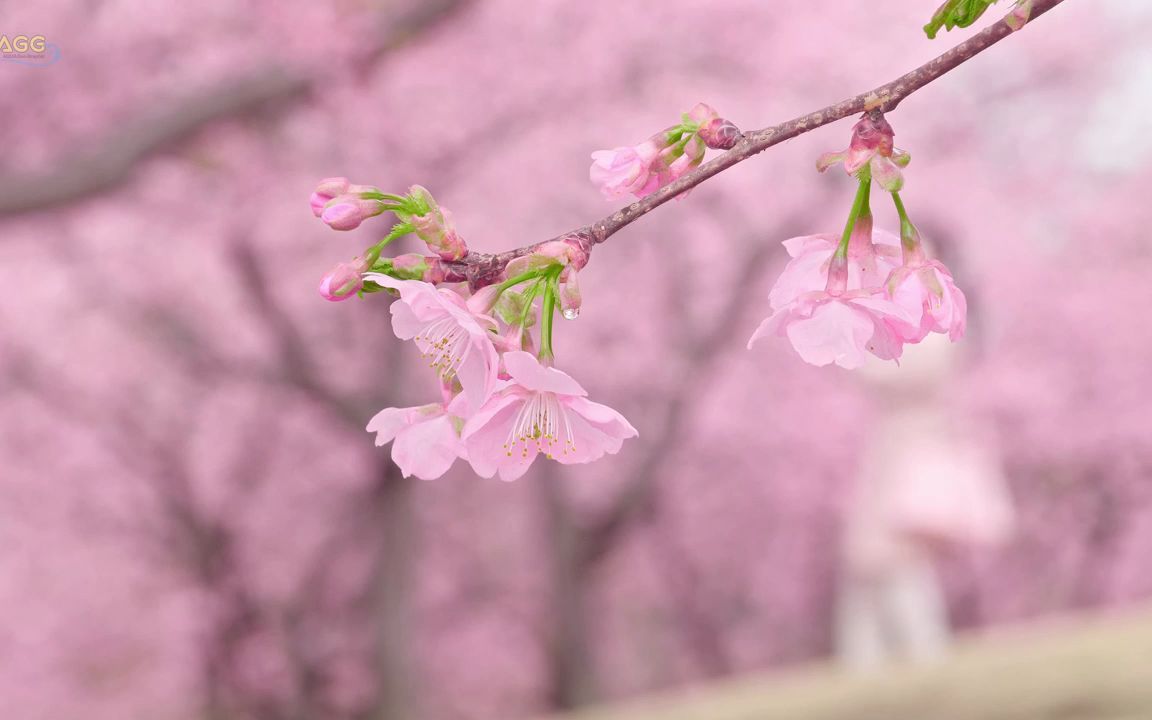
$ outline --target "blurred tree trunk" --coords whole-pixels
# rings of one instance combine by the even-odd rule
[[[377,655],[378,700],[373,715],[373,720],[411,720],[418,716],[417,710],[412,636],[414,616],[416,529],[414,500],[416,479],[404,478],[387,453],[380,453],[374,499],[380,524],[378,555],[376,567],[374,608]]]
[[[548,704],[555,709],[571,709],[595,701],[596,693],[592,654],[590,646],[591,634],[588,622],[588,599],[586,569],[581,550],[581,535],[574,521],[571,505],[565,495],[561,468],[554,463],[546,463],[539,468],[535,481],[541,495],[546,520],[545,539],[551,576],[550,614],[551,630],[548,640]]]

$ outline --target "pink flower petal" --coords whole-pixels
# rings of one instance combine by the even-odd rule
[[[511,377],[520,385],[529,390],[539,392],[552,392],[567,395],[583,396],[588,393],[573,379],[562,371],[541,365],[534,356],[526,352],[515,351],[504,354],[504,365]]]

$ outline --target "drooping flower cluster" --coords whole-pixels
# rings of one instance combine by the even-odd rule
[[[931,332],[945,333],[954,341],[965,333],[966,301],[944,264],[926,256],[918,231],[909,219],[898,192],[904,180],[896,165],[906,165],[907,154],[893,150],[891,128],[881,115],[869,113],[853,129],[853,139],[847,152],[823,155],[818,166],[825,170],[831,158],[844,161],[847,170],[858,178],[859,186],[843,236],[819,235],[794,238],[783,243],[792,258],[771,291],[769,300],[773,313],[761,323],[748,342],[749,349],[763,338],[775,335],[786,336],[804,361],[820,366],[833,363],[849,369],[861,366],[869,353],[886,360],[898,360],[906,343],[918,343]],[[891,192],[901,221],[901,237],[874,228],[869,203],[872,179],[878,171],[885,180],[880,184]]]
[[[358,200],[378,202],[400,220],[386,238],[349,263],[341,263],[322,280],[321,294],[330,301],[383,291],[399,295],[390,307],[394,335],[414,343],[441,386],[441,401],[408,408],[385,408],[369,421],[367,430],[376,433],[376,445],[392,444],[392,457],[404,474],[429,479],[443,475],[458,459],[465,459],[481,477],[520,478],[540,453],[563,464],[585,463],[619,451],[624,440],[638,434],[622,415],[610,408],[587,399],[585,390],[569,375],[551,366],[553,317],[558,305],[564,318],[578,316],[581,299],[576,275],[588,260],[586,241],[577,237],[545,243],[508,263],[498,281],[473,291],[466,282],[448,284],[445,264],[465,258],[469,250],[455,230],[449,212],[438,205],[427,190],[415,185],[405,197],[361,190],[378,196]],[[435,255],[408,254],[382,259],[379,253],[391,241],[409,232],[420,238]],[[324,181],[312,198],[319,217],[340,204],[334,191],[355,187],[341,179]],[[533,353],[532,329],[538,326],[539,352]]]
[[[682,122],[657,133],[638,145],[592,152],[593,163],[590,169],[590,180],[599,187],[605,199],[616,200],[632,195],[642,198],[675,180],[702,164],[707,148],[728,149],[734,146],[741,136],[739,129],[732,123],[720,117],[714,109],[703,103],[699,103],[682,116]]]

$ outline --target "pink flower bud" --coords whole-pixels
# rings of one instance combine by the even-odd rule
[[[853,126],[853,135],[850,144],[850,151],[867,151],[876,152],[885,156],[891,156],[893,151],[894,132],[891,126],[883,115],[878,113],[867,113]]]
[[[847,173],[857,176],[866,165],[872,178],[886,191],[895,192],[901,189],[904,181],[901,168],[907,166],[910,160],[909,154],[893,146],[894,132],[884,116],[877,112],[868,112],[854,125],[850,145],[846,150],[822,154],[817,161],[817,170],[823,172],[833,165],[842,162]]]
[[[477,291],[465,301],[469,311],[475,314],[484,315],[490,314],[500,294],[497,284],[484,287]]]
[[[572,320],[579,316],[582,300],[578,282],[578,273],[575,267],[571,267],[566,272],[566,276],[560,287],[560,292],[559,296],[562,316],[566,319]]]
[[[409,253],[389,259],[392,270],[389,274],[399,279],[412,280],[420,280],[434,285],[444,281],[445,271],[439,257],[431,256],[425,256],[419,253]]]
[[[1032,9],[1033,0],[1017,0],[1017,4],[1005,19],[1005,22],[1009,27],[1014,32],[1023,28],[1030,18]]]
[[[504,275],[509,278],[515,277],[529,271],[546,267],[550,265],[559,265],[570,268],[582,269],[588,260],[588,254],[577,238],[571,239],[548,241],[535,248],[532,253],[516,258],[506,265]]]
[[[366,219],[381,214],[384,210],[384,206],[378,200],[361,198],[358,194],[346,193],[329,201],[320,215],[321,220],[335,230],[347,231],[357,228]]]
[[[337,196],[347,193],[350,186],[350,181],[343,177],[323,179],[310,197],[310,204],[315,217],[321,217],[323,211],[326,204]]]
[[[641,197],[654,191],[658,186],[651,171],[651,166],[661,148],[654,140],[650,139],[639,145],[632,147],[619,147],[612,150],[603,150],[592,153],[593,162],[589,174],[591,181],[599,187],[603,196],[607,199],[611,200],[625,197],[630,194]]]
[[[363,286],[363,274],[367,269],[365,261],[360,257],[351,262],[339,264],[324,276],[319,287],[320,294],[327,300],[336,302],[345,300],[357,293]]]
[[[428,214],[412,216],[411,222],[418,237],[425,242],[427,246],[445,260],[458,260],[464,257],[468,251],[466,244],[456,232],[448,210],[440,207],[434,207]]]
[[[686,115],[689,120],[699,126],[703,126],[714,120],[719,119],[718,112],[710,106],[705,103],[697,103]]]
[[[677,157],[668,164],[668,183],[675,180],[699,166],[702,162],[707,149],[703,140],[698,136],[693,136],[685,143],[682,154]],[[669,151],[664,157],[671,158],[671,154]]]
[[[698,132],[699,137],[704,141],[709,148],[724,150],[731,149],[737,142],[741,138],[742,134],[738,127],[728,120],[721,118],[714,118],[702,126]]]

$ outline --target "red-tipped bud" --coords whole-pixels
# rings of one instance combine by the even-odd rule
[[[722,118],[714,118],[702,126],[698,132],[700,138],[706,143],[707,147],[714,149],[727,150],[735,146],[742,134],[738,127],[730,121]]]

